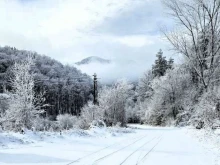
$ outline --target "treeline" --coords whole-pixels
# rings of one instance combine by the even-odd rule
[[[42,115],[51,119],[54,120],[58,114],[63,114],[67,113],[78,116],[80,115],[81,109],[87,102],[88,100],[92,99],[92,82],[91,78],[87,75],[82,73],[74,67],[66,65],[64,65],[57,61],[46,56],[37,54],[36,52],[32,52],[23,50],[19,50],[13,47],[0,47],[0,91],[1,93],[12,90],[10,78],[13,74],[12,72],[12,68],[15,63],[24,61],[27,56],[30,55],[33,57],[35,65],[32,66],[31,71],[34,75],[34,89],[35,93],[44,93],[44,98],[45,98],[43,110],[46,112]],[[4,107],[1,111],[5,110]]]
[[[159,52],[154,66],[142,78],[139,83],[138,91],[139,97],[138,107],[140,112],[144,113],[143,121],[149,124],[156,125],[178,125],[182,126],[189,125],[193,125],[198,128],[208,127],[213,128],[220,127],[220,54],[220,19],[219,15],[220,9],[220,5],[219,1],[213,0],[195,0],[186,2],[183,0],[163,0],[164,4],[167,8],[171,17],[177,21],[178,29],[174,31],[168,31],[164,30],[163,33],[171,45],[173,50],[178,54],[182,55],[183,59],[181,64],[175,65],[172,67],[166,67],[166,62],[159,62],[164,58],[160,57],[161,52]]]
[[[116,125],[121,126],[126,126],[127,122],[139,122],[139,115],[134,111],[135,103],[137,99],[134,86],[125,80],[119,80],[114,84],[99,89],[98,94],[98,104],[94,105],[92,101],[92,97],[93,87],[91,78],[87,75],[83,74],[74,67],[66,66],[48,57],[39,55],[37,53],[25,51],[21,51],[11,47],[0,48],[1,82],[1,91],[4,94],[0,94],[0,129],[17,131],[25,129],[34,129],[39,131],[58,130],[74,128],[88,129],[92,124],[112,126]]]
[[[127,116],[133,117],[133,115],[128,115],[128,108],[130,105],[134,105],[134,90],[133,86],[124,80],[117,81],[116,83],[109,87],[105,87],[99,90],[98,103],[94,105],[89,99],[86,100],[90,95],[89,91],[80,97],[80,102],[73,102],[80,96],[77,95],[70,100],[72,90],[74,92],[82,92],[89,88],[84,85],[89,85],[88,82],[76,82],[71,71],[75,71],[70,67],[65,67],[68,69],[61,78],[58,74],[63,70],[56,68],[60,70],[55,70],[52,75],[58,75],[58,77],[49,77],[56,82],[58,78],[59,80],[57,84],[52,83],[46,79],[47,77],[37,72],[39,65],[41,65],[40,70],[45,71],[45,69],[41,69],[42,65],[38,60],[38,56],[30,52],[22,59],[14,61],[13,65],[6,70],[5,78],[7,75],[7,81],[3,81],[7,86],[4,94],[0,94],[1,103],[0,120],[0,125],[3,130],[9,130],[18,131],[26,129],[34,129],[39,131],[58,130],[74,128],[88,129],[92,124],[98,126],[103,125],[112,126],[116,125],[125,127],[129,117]],[[78,111],[74,109],[79,103],[83,108]],[[51,111],[52,115],[47,110],[52,107]],[[51,106],[52,103],[58,107]],[[82,84],[79,89],[78,84]],[[48,72],[44,72],[47,76]],[[72,78],[74,82],[69,80]]]

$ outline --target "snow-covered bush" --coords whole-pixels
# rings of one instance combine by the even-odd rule
[[[58,131],[60,128],[60,124],[59,126],[58,122],[49,120],[48,118],[47,118],[38,117],[34,119],[33,122],[32,126],[33,130],[40,131]]]
[[[57,117],[57,121],[61,129],[69,129],[74,127],[75,125],[76,127],[77,120],[78,120],[76,116],[73,116],[68,114],[64,114],[62,115],[58,115]]]
[[[78,124],[79,128],[84,129],[88,129],[93,121],[95,120],[99,121],[97,120],[103,120],[104,116],[104,112],[101,108],[100,106],[95,105],[91,102],[89,102],[88,105],[84,106],[82,109]]]
[[[219,116],[220,110],[220,92],[219,88],[217,88],[213,90],[210,90],[202,95],[199,102],[198,103],[195,107],[195,109],[191,120],[191,124],[197,128],[202,127],[200,128],[205,127],[212,128],[216,123],[216,121],[220,120],[220,114]]]
[[[106,125],[104,121],[100,120],[96,120],[92,121],[92,122],[90,126],[90,128],[98,127],[99,128],[106,128]]]
[[[177,120],[176,118],[175,124],[176,126],[180,126],[180,127],[188,125],[191,117],[192,115],[192,111],[186,110],[185,108],[185,110],[181,112],[177,115]]]

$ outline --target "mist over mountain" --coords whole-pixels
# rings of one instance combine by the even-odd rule
[[[84,65],[94,63],[106,64],[110,64],[111,62],[111,60],[101,58],[97,56],[90,56],[92,57],[88,57],[80,61],[75,63],[77,65]]]
[[[98,73],[97,74],[100,79],[99,81],[104,84],[110,84],[115,82],[119,79],[126,79],[131,82],[137,82],[139,78],[143,73],[146,69],[145,65],[141,65],[140,63],[130,59],[104,59],[100,57],[95,56],[91,56],[81,60],[81,61],[75,63],[75,67],[83,72],[87,73],[89,75],[93,75],[94,73]]]

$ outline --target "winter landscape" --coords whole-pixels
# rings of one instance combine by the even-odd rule
[[[130,165],[220,165],[220,36],[220,0],[214,0],[80,0],[0,0],[0,17],[1,21],[0,32],[0,165]]]

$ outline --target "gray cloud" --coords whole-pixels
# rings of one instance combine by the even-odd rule
[[[130,10],[122,10],[116,18],[108,18],[108,17],[104,20],[100,26],[95,27],[94,31],[103,34],[108,33],[116,35],[144,35],[142,34],[149,35],[158,35],[159,33],[159,26],[162,25],[166,25],[169,27],[168,28],[173,24],[172,20],[168,19],[160,0],[157,0],[151,1],[146,0],[135,4]]]

